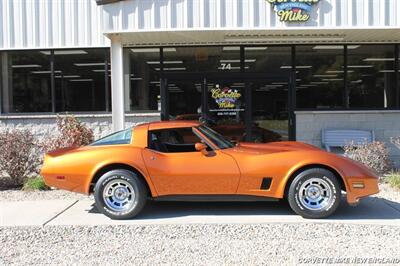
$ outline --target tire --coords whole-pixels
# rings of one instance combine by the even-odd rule
[[[136,173],[122,169],[110,171],[101,176],[97,182],[94,189],[95,205],[99,211],[112,219],[119,220],[132,218],[139,214],[145,205],[147,198],[147,189],[142,180]]]
[[[289,204],[293,211],[304,218],[311,219],[318,219],[327,217],[334,213],[340,204],[341,196],[341,189],[335,174],[323,168],[312,168],[302,172],[296,176],[290,185],[287,197]]]

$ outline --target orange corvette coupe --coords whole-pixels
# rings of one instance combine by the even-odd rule
[[[136,216],[143,208],[147,200],[168,201],[266,201],[286,198],[294,212],[306,218],[321,218],[329,216],[338,208],[342,191],[346,191],[346,199],[349,204],[356,204],[361,198],[378,192],[378,177],[370,169],[350,159],[326,152],[308,144],[296,142],[278,142],[262,144],[248,143],[233,144],[211,129],[197,122],[186,121],[156,122],[144,124],[115,133],[84,147],[59,150],[48,153],[45,157],[42,173],[48,186],[87,194],[94,193],[97,208],[106,215],[114,219],[124,219]]]

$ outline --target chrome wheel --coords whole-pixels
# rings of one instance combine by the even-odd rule
[[[299,199],[302,205],[309,210],[316,211],[320,211],[325,209],[329,207],[333,204],[334,200],[334,194],[331,187],[328,182],[323,179],[319,178],[311,178],[302,184],[299,190]]]
[[[135,193],[133,187],[130,183],[125,180],[121,179],[114,179],[108,183],[105,187],[103,191],[103,199],[106,206],[112,210],[118,212],[126,212],[131,210],[134,205],[135,201]]]

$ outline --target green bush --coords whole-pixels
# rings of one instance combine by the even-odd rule
[[[384,181],[388,183],[393,187],[399,189],[400,189],[400,173],[391,173],[386,176],[385,175]]]
[[[23,190],[28,190],[26,191],[35,190],[49,190],[50,188],[45,184],[44,180],[41,176],[37,176],[37,177],[27,179],[23,186]]]

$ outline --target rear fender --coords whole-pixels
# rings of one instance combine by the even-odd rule
[[[145,167],[141,167],[137,164],[131,161],[121,161],[107,160],[109,161],[105,161],[98,165],[94,169],[91,173],[91,177],[87,182],[85,185],[85,193],[88,194],[90,193],[90,188],[93,180],[96,174],[97,173],[103,169],[109,166],[114,165],[125,165],[133,168],[142,175],[150,190],[151,196],[157,196],[157,193],[153,184],[150,177],[149,176]]]

